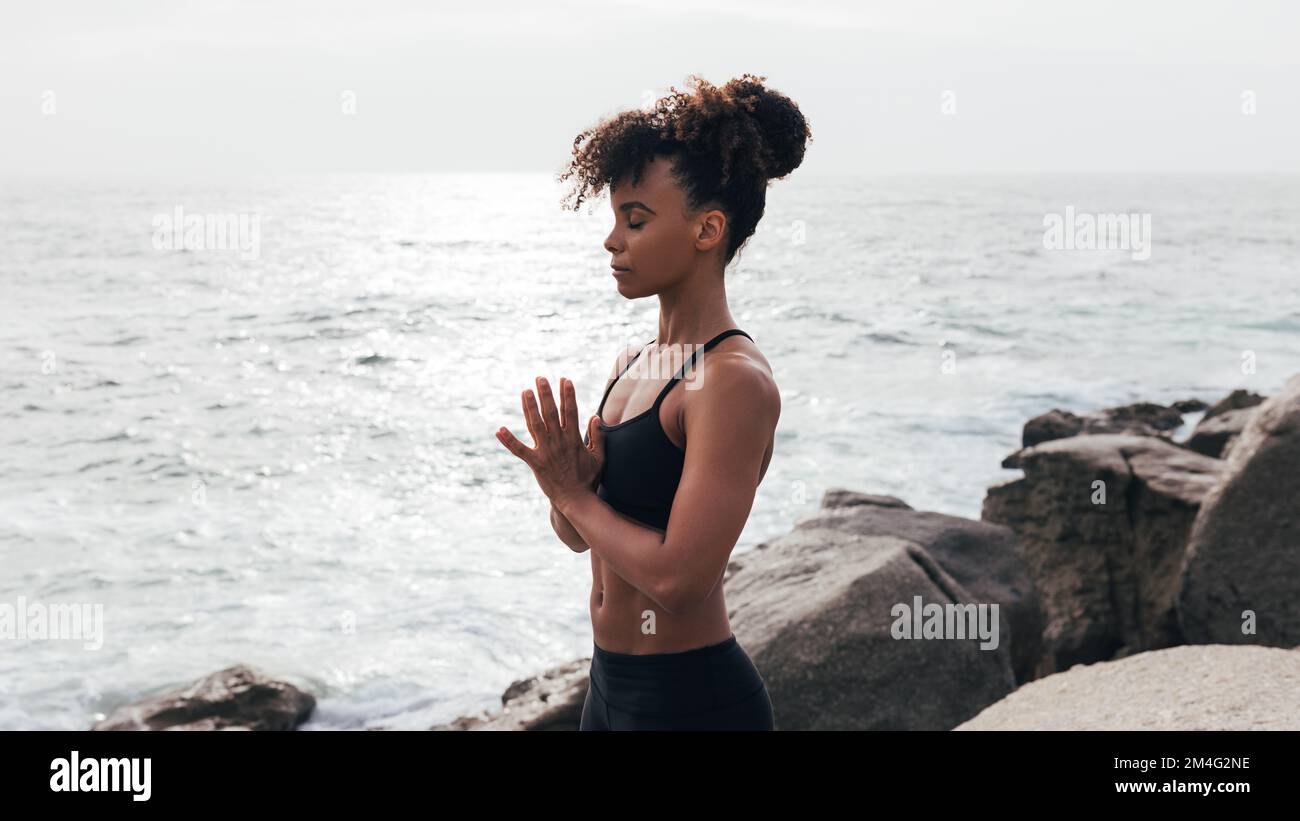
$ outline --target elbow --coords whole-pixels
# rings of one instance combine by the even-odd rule
[[[699,604],[699,599],[692,590],[675,580],[670,580],[661,589],[656,599],[667,614],[675,616],[688,612]]]
[[[574,533],[571,528],[567,528],[561,525],[557,520],[557,513],[553,507],[550,516],[550,523],[557,537],[572,551],[579,554],[589,550],[589,546]]]

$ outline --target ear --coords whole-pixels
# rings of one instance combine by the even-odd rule
[[[724,212],[717,209],[702,212],[698,217],[696,246],[698,250],[707,252],[721,245],[726,234],[727,218]]]

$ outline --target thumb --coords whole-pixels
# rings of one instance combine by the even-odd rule
[[[599,416],[593,415],[589,420],[588,430],[589,436],[589,446],[595,455],[599,458],[603,458],[604,454],[604,448],[603,433],[600,429],[598,424]]]

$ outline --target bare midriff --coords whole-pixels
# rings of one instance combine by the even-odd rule
[[[590,599],[590,611],[595,645],[611,652],[635,654],[680,652],[723,642],[732,634],[720,575],[706,599],[679,613],[671,614],[647,595],[624,579],[591,551],[593,581]],[[685,391],[670,392],[661,404],[659,421],[667,438],[684,451],[686,439],[681,420]],[[760,482],[767,469],[775,443],[769,441],[760,472]],[[657,393],[657,386],[651,386],[646,395]],[[650,526],[625,516],[644,528]],[[644,407],[642,397],[634,405]],[[615,416],[628,416],[620,410]],[[666,531],[651,528],[662,534]]]
[[[593,554],[591,558],[593,574],[590,608],[594,641],[600,648],[613,652],[635,654],[679,652],[718,643],[727,639],[731,633],[722,585],[719,580],[705,601],[684,612],[669,614],[652,599],[627,582]]]

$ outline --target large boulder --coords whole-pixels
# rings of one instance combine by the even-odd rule
[[[1300,644],[1300,373],[1289,381],[1284,390],[1259,406],[1228,455],[1224,479],[1205,499],[1190,537],[1178,601],[1183,632],[1190,643],[1259,644],[1289,648]]]
[[[773,701],[777,730],[849,729],[951,729],[1015,688],[1008,643],[1000,636],[1000,614],[966,590],[918,543],[892,536],[866,536],[831,528],[800,528],[750,551],[728,581],[726,592],[733,630],[763,676]],[[907,637],[900,629],[915,624],[909,613],[958,615],[964,609],[966,618],[985,616],[978,626],[954,617],[967,631]]]
[[[492,713],[482,712],[476,715],[460,717],[449,723],[433,726],[431,730],[449,731],[456,730],[518,730],[541,731],[579,729],[581,714],[588,688],[591,657],[586,657],[554,667],[537,676],[519,680],[511,684],[502,695],[502,710]]]
[[[1203,497],[1217,481],[1223,463],[1154,437],[1111,434],[1098,434],[1049,441],[1021,452],[1024,477],[990,488],[983,504],[982,519],[1012,528],[1017,551],[1042,602],[1046,620],[1042,650],[1032,677],[1039,677],[1087,663],[1182,643],[1175,598],[1188,534]]]
[[[836,529],[864,536],[894,536],[920,546],[977,601],[999,603],[1001,639],[1009,644],[1017,682],[1031,678],[1042,651],[1041,644],[1045,619],[1028,571],[1015,551],[1014,533],[1005,526],[932,512],[919,512],[894,497],[869,496],[834,487],[823,496],[823,510],[796,523],[796,529]]]
[[[93,726],[92,730],[292,730],[308,718],[315,706],[315,697],[290,684],[267,678],[247,665],[237,665],[214,673],[187,687],[123,706]]]
[[[1273,648],[1214,645],[1187,645],[1139,653],[1120,660],[1083,665],[1031,682],[954,729],[964,730],[1300,730],[1300,652]]]

